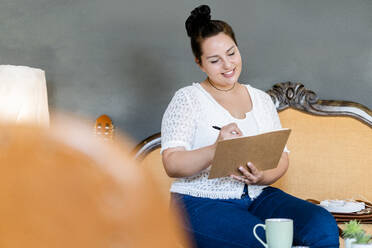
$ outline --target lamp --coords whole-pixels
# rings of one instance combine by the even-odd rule
[[[45,126],[49,126],[49,115],[47,93],[45,76],[45,72],[42,70],[25,66],[4,65],[0,65],[0,122],[22,124],[24,123]]]

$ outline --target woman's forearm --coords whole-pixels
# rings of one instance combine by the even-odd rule
[[[163,164],[168,176],[173,177],[189,177],[194,175],[209,167],[210,166],[214,156],[218,141],[234,138],[242,136],[242,131],[238,127],[236,123],[231,123],[222,127],[215,143],[212,145],[190,151],[186,151],[185,148],[181,147],[170,148],[165,150],[162,155]]]
[[[175,148],[164,150],[162,158],[164,167],[168,175],[168,176],[177,178],[180,177],[188,177],[196,174],[209,167],[213,159],[215,151],[215,145],[212,145],[190,151],[187,151],[183,148]]]
[[[261,181],[258,183],[261,185],[270,185],[274,183],[285,174],[288,168],[289,164],[288,154],[285,152],[283,152],[283,153],[276,168],[264,171],[263,172],[263,177]]]

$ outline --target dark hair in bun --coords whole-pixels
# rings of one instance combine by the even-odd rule
[[[201,44],[204,39],[214,36],[222,32],[229,36],[237,44],[234,33],[230,25],[223,21],[217,20],[211,20],[210,7],[207,5],[201,5],[193,10],[190,15],[187,19],[185,23],[187,34],[190,37],[192,50],[195,57],[201,65],[201,57],[202,53],[201,48]]]
[[[207,25],[210,21],[211,19],[210,10],[209,6],[205,5],[201,5],[193,10],[187,20],[185,24],[188,36],[191,37],[198,33],[201,26]]]

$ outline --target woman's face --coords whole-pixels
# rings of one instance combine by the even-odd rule
[[[202,71],[206,73],[209,78],[216,84],[223,88],[225,85],[227,89],[232,85],[237,82],[241,72],[242,62],[240,53],[234,41],[227,35],[223,33],[218,34],[204,40],[201,45],[202,53],[201,60],[199,64]]]

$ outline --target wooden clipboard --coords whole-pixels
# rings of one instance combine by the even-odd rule
[[[233,139],[225,140],[218,142],[209,177],[210,179],[229,176],[230,174],[241,175],[238,169],[239,166],[243,166],[247,164],[247,162],[252,162],[257,169],[264,170],[271,169],[276,167],[280,159],[291,130],[289,129],[282,129],[268,132],[253,136],[241,137]]]

